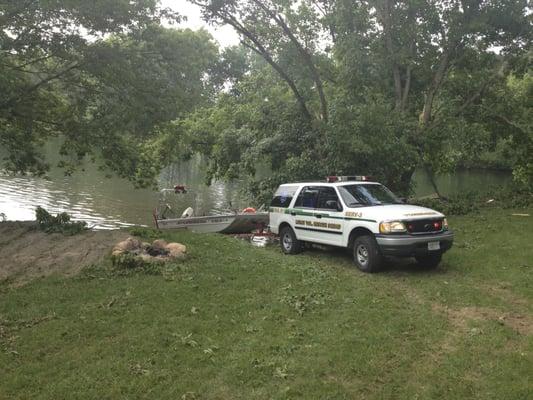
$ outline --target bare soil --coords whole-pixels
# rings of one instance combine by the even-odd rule
[[[523,335],[529,335],[533,334],[533,320],[530,315],[517,313],[503,312],[491,308],[481,307],[465,307],[458,309],[453,309],[440,305],[434,304],[432,308],[438,312],[444,312],[446,314],[453,325],[463,331],[469,330],[468,323],[470,321],[493,320],[498,322],[502,325],[505,325]]]
[[[100,261],[105,255],[109,254],[115,243],[124,240],[129,236],[127,232],[119,230],[109,231],[89,231],[71,236],[56,233],[48,234],[38,230],[35,222],[13,222],[0,222],[0,282],[7,281],[17,284],[22,284],[38,277],[42,277],[57,273],[68,276],[77,274],[83,267]]]

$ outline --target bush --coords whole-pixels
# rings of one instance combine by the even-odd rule
[[[131,228],[130,227],[129,231],[131,235],[145,239],[157,239],[161,237],[161,233],[157,230],[152,228],[140,226],[135,226]]]
[[[466,192],[459,194],[453,195],[447,198],[435,199],[420,199],[412,201],[409,203],[435,209],[447,215],[464,215],[476,212],[483,208],[489,207],[514,208],[522,208],[530,206],[533,202],[533,192],[524,189],[516,188],[503,189],[493,188],[483,192]]]
[[[42,207],[38,206],[36,209],[36,218],[39,228],[45,232],[50,233],[61,233],[65,235],[72,235],[77,234],[88,229],[85,221],[72,221],[69,215],[65,212],[59,213],[55,216],[52,215]]]
[[[124,276],[126,276],[139,273],[149,275],[165,275],[173,268],[172,263],[152,262],[144,260],[137,255],[130,253],[124,253],[119,255],[113,256],[111,258],[113,269],[113,274]]]

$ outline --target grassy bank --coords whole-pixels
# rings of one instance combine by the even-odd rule
[[[456,244],[436,271],[422,271],[410,262],[390,265],[385,272],[373,276],[354,270],[349,256],[340,251],[310,250],[298,256],[283,256],[277,248],[258,249],[230,237],[176,233],[165,236],[189,245],[190,260],[161,271],[118,273],[105,264],[91,267],[75,278],[53,277],[35,281],[22,287],[0,286],[0,398],[41,399],[74,398],[227,399],[294,399],[472,398],[525,399],[533,395],[530,379],[533,374],[533,245],[533,217],[511,216],[512,210],[486,210],[477,215],[453,218],[451,223],[456,232]]]

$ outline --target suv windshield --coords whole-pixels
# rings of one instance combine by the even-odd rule
[[[379,184],[358,184],[354,185],[347,185],[338,187],[339,192],[346,205],[349,207],[368,206],[392,204],[402,204],[401,200],[396,197],[391,191],[384,186]]]

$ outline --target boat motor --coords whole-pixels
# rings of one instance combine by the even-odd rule
[[[185,186],[183,185],[175,185],[174,188],[174,192],[177,194],[183,194],[187,193],[187,190]]]

